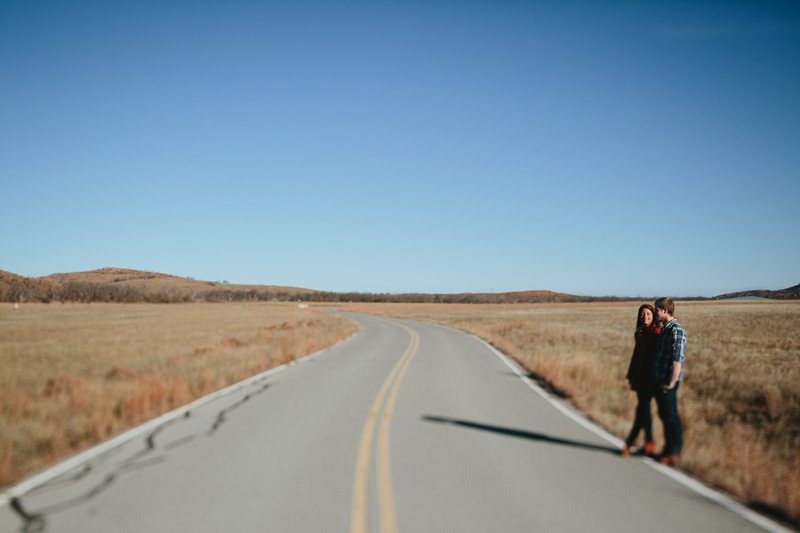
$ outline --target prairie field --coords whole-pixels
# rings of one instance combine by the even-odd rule
[[[679,468],[736,496],[756,508],[800,525],[800,302],[676,302],[676,316],[687,332],[687,351],[684,377],[678,395],[685,443]],[[589,303],[493,305],[425,304],[352,304],[347,310],[396,316],[435,323],[461,329],[481,337],[520,362],[536,379],[568,398],[580,411],[623,440],[632,426],[636,400],[625,379],[632,350],[637,311],[642,302],[632,303]],[[653,401],[653,420],[658,450],[664,441]]]
[[[356,322],[327,312],[290,304],[244,303],[142,304],[25,304],[16,309],[13,304],[0,304],[0,487],[5,486],[46,465],[230,384],[339,342],[357,330]]]

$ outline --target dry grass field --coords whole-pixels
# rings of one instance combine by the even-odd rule
[[[299,309],[297,305],[257,303],[191,304],[27,304],[15,309],[13,304],[0,304],[0,486],[5,486],[54,461],[218,389],[343,340],[357,330],[356,322],[315,309]]]
[[[685,376],[679,394],[679,407],[684,425],[685,441],[680,468],[747,501],[750,505],[800,524],[800,328],[800,302],[677,302],[676,316],[688,334]],[[632,425],[636,397],[627,387],[625,376],[633,347],[633,332],[639,303],[565,304],[473,305],[353,304],[348,310],[398,316],[441,324],[465,330],[488,341],[523,364],[532,374],[569,398],[582,412],[623,439]],[[653,407],[657,443],[662,443],[661,425]]]

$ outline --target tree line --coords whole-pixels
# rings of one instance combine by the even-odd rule
[[[205,290],[192,290],[173,288],[150,288],[138,286],[80,281],[71,281],[58,284],[12,283],[0,288],[0,302],[63,302],[156,303],[223,302],[236,302],[241,301],[260,302],[271,301],[275,302],[304,301],[339,303],[424,303],[471,304],[559,303],[584,302],[619,302],[639,300],[644,298],[578,296],[559,294],[458,294],[335,292],[322,291],[306,292],[273,291],[254,289],[216,288]],[[707,299],[699,297],[693,300]]]

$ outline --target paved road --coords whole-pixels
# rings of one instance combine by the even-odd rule
[[[74,469],[21,497],[15,506],[0,507],[0,531],[94,532],[225,531],[348,532],[591,532],[763,531],[752,523],[701,496],[637,459],[622,459],[612,445],[565,416],[538,395],[483,343],[468,335],[428,324],[352,314],[361,323],[358,335],[312,359],[257,380],[238,391],[208,403]]]

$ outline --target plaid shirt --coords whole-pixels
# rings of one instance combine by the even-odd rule
[[[678,379],[678,383],[681,380],[683,372],[683,365],[685,357],[686,341],[686,333],[682,326],[674,318],[663,326],[659,335],[657,345],[652,378],[654,383],[658,383],[671,382],[673,362],[680,362],[682,365]]]

